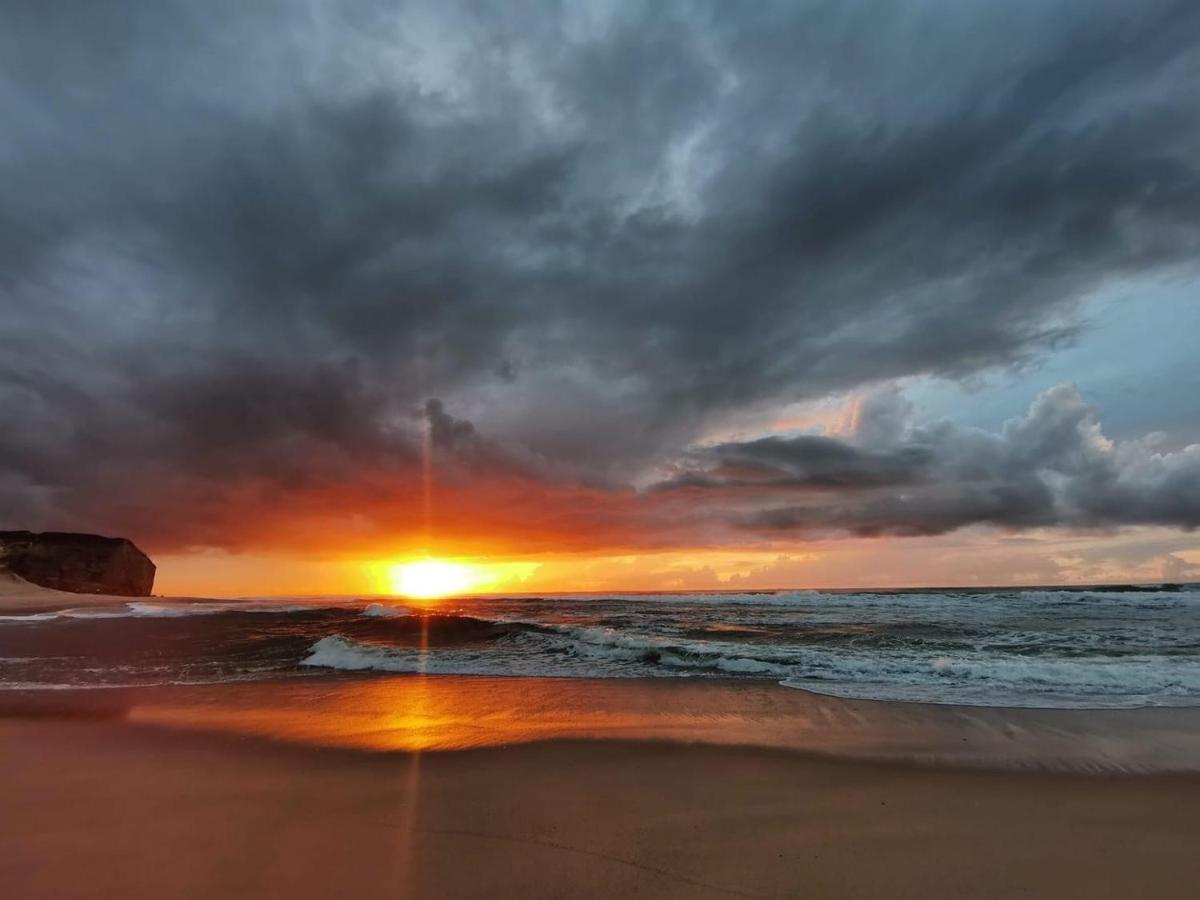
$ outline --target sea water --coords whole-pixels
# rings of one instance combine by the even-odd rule
[[[891,592],[788,591],[745,593],[608,594],[534,597],[478,597],[419,602],[376,598],[259,598],[247,600],[141,600],[107,606],[0,616],[0,689],[40,689],[235,682],[284,678],[331,678],[345,672],[576,678],[752,678],[841,697],[964,705],[1078,708],[1200,706],[1200,587],[1185,586],[1168,589],[944,590]]]

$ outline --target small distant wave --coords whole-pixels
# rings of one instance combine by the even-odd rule
[[[288,604],[259,601],[234,601],[157,602],[131,601],[119,606],[80,607],[36,613],[0,615],[0,624],[32,624],[59,620],[91,620],[141,618],[180,618],[229,614],[277,615],[295,613],[315,612],[339,607],[292,603]]]
[[[282,614],[317,611],[326,607],[303,604],[287,604],[253,601],[234,601],[171,603],[155,603],[136,601],[127,604],[131,615],[137,617],[160,618],[175,618],[193,616],[216,615],[232,613],[253,614]]]
[[[58,618],[59,614],[55,612],[46,612],[42,613],[0,615],[0,622],[10,622],[18,624],[30,624],[39,622],[52,620]]]
[[[362,615],[370,617],[389,618],[396,618],[408,616],[410,613],[406,608],[380,603],[371,603],[362,611]]]
[[[126,684],[104,684],[41,682],[0,682],[0,691],[61,691],[100,690],[141,687],[146,685]]]
[[[795,590],[791,591],[751,591],[735,593],[686,593],[580,594],[552,595],[536,599],[548,602],[562,601],[583,602],[612,602],[669,606],[673,605],[724,606],[758,605],[763,606],[791,606],[809,603],[828,594],[813,590]]]
[[[28,614],[17,614],[0,616],[0,624],[34,624],[45,622],[68,620],[94,620],[138,617],[138,613],[126,607],[118,608],[77,608]]]
[[[898,610],[943,612],[953,607],[955,614],[967,613],[975,606],[995,603],[1012,604],[1033,609],[1050,610],[1058,607],[1109,608],[1116,610],[1195,608],[1200,605],[1200,591],[1180,586],[1136,586],[1115,585],[1095,587],[1017,588],[1005,590],[961,589],[832,591],[802,590],[754,591],[738,593],[652,593],[576,595],[559,595],[537,598],[539,602],[611,603],[652,610],[711,608],[794,609],[798,612],[858,612],[867,617]]]
[[[209,678],[154,680],[119,682],[85,682],[81,681],[63,682],[36,682],[0,681],[0,692],[9,691],[59,691],[124,690],[160,687],[199,687],[226,684],[252,682],[261,680],[260,676],[252,674],[241,674]]]

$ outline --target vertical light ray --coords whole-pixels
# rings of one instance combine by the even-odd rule
[[[422,435],[422,470],[423,492],[424,552],[428,556],[432,551],[432,532],[433,528],[432,515],[433,493],[433,453],[432,426],[427,416],[423,422]]]

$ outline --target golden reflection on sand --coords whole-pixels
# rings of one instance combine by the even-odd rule
[[[128,721],[193,730],[232,732],[302,744],[376,751],[448,751],[558,739],[645,739],[798,749],[822,754],[974,764],[1122,770],[1157,769],[1194,770],[1200,739],[1200,710],[1011,710],[843,700],[751,681],[738,682],[703,679],[567,679],[400,675],[312,679],[151,689],[128,696]],[[413,771],[414,791],[420,768]]]
[[[312,690],[277,691],[226,686],[221,705],[188,703],[176,706],[166,698],[134,703],[129,712],[130,721],[168,726],[228,731],[321,745],[375,750],[432,751],[512,744],[562,737],[697,737],[723,724],[736,727],[739,715],[701,715],[688,710],[672,712],[661,705],[659,692],[647,692],[607,691],[605,685],[536,679],[446,678],[420,675],[345,682]]]

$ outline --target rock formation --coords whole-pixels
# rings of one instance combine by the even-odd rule
[[[5,569],[36,585],[68,592],[130,596],[148,596],[152,590],[156,569],[154,563],[129,540],[95,535],[56,532],[0,531],[0,569]]]

